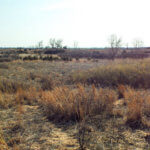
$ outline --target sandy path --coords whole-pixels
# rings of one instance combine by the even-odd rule
[[[9,110],[1,110],[0,112],[0,116],[3,116],[3,121],[0,122],[5,136],[7,136],[11,137],[9,142],[8,143],[8,144],[11,150],[11,146],[15,145],[12,143],[17,143],[19,149],[24,150],[73,150],[78,149],[78,145],[77,141],[74,137],[72,132],[65,130],[63,130],[63,127],[58,127],[51,122],[47,120],[45,116],[43,114],[41,109],[37,106],[32,106],[24,105],[22,111],[23,109],[23,114],[19,114],[18,116],[18,112],[14,111],[13,109],[8,111]],[[19,122],[18,120],[19,117]],[[19,126],[17,125],[20,124]]]

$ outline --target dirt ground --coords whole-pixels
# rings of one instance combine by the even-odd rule
[[[37,105],[33,106],[29,105],[21,105],[21,111],[17,108],[13,108],[0,110],[0,116],[1,118],[0,123],[0,127],[2,131],[4,137],[7,142],[9,149],[30,150],[54,150],[52,149],[60,150],[79,150],[79,144],[78,140],[79,138],[78,134],[79,130],[79,123],[62,123],[58,122],[56,123],[51,121],[47,119],[43,113],[42,107]],[[123,124],[123,120],[119,117],[114,119],[112,118],[108,119],[100,120],[101,116],[95,116],[87,121],[87,125],[89,130],[85,142],[88,149],[98,149],[100,144],[104,149],[113,150],[119,149],[124,150],[135,150],[133,149],[144,150],[142,149],[148,150],[150,147],[150,133],[149,129],[139,129],[133,130]],[[113,109],[115,110],[117,107]]]

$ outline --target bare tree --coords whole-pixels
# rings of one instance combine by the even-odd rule
[[[42,48],[43,46],[43,41],[39,41],[38,44],[38,48]]]
[[[49,43],[51,47],[51,48],[55,48],[56,45],[55,44],[56,41],[55,38],[51,38],[49,41]]]
[[[75,49],[76,48],[78,47],[78,42],[76,41],[75,40],[73,44]]]
[[[122,39],[117,37],[114,33],[113,35],[111,35],[108,41],[111,49],[111,56],[113,60],[117,55],[121,46]]]
[[[134,39],[133,44],[134,47],[137,48],[143,47],[144,43],[141,39]]]
[[[59,39],[55,41],[55,44],[56,48],[62,48],[62,44],[63,40],[61,39]]]

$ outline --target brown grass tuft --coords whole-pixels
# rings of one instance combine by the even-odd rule
[[[49,119],[64,120],[83,120],[85,117],[93,115],[100,114],[103,112],[107,112],[107,114],[111,114],[112,112],[113,102],[117,99],[117,95],[115,91],[108,89],[101,89],[99,90],[94,87],[94,85],[91,89],[87,89],[82,86],[83,85],[78,85],[76,89],[72,90],[66,87],[58,87],[51,91],[42,91],[41,94],[41,102],[44,107]]]
[[[127,112],[124,119],[127,125],[128,123],[132,128],[136,128],[141,126],[142,124],[144,125],[148,125],[149,127],[148,123],[148,119],[147,121],[148,117],[146,120],[145,117],[146,115],[147,117],[150,113],[149,108],[150,108],[149,95],[146,91],[138,91],[131,88],[126,88],[128,89],[124,92],[124,96],[125,102],[127,105]]]
[[[7,143],[6,143],[1,130],[0,128],[0,150],[8,150],[8,146]]]
[[[41,79],[41,86],[42,90],[52,90],[53,89],[55,85],[54,81],[51,76],[43,76]]]
[[[24,104],[31,105],[35,103],[37,101],[38,97],[38,93],[36,89],[32,87],[31,86],[28,90],[24,90],[21,88],[17,90],[16,97],[17,104]]]
[[[17,92],[18,89],[23,88],[21,89],[26,89],[27,87],[27,86],[21,83],[17,82],[15,82],[7,80],[0,80],[0,91],[4,93],[13,93]]]

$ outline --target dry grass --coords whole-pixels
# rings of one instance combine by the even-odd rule
[[[5,141],[4,136],[3,138],[3,134],[0,128],[0,150],[8,150],[8,146],[6,142]]]
[[[23,88],[21,89],[25,89],[28,87],[26,85],[21,83],[7,80],[0,80],[0,91],[4,93],[13,93],[17,92],[18,89]]]
[[[115,91],[108,89],[96,89],[93,85],[91,89],[85,89],[82,85],[78,85],[77,88],[72,90],[66,87],[62,87],[56,88],[52,91],[42,91],[41,94],[41,102],[45,109],[47,115],[49,119],[64,120],[81,120],[88,116],[97,115],[95,114],[100,114],[103,112],[107,112],[107,114],[111,114],[113,105],[113,102],[117,99],[117,95]]]
[[[0,150],[2,146],[1,145],[8,146],[15,149],[24,141],[24,148],[28,144],[28,148],[30,149],[29,145],[37,143],[41,146],[41,141],[37,139],[42,132],[42,136],[46,136],[51,140],[49,125],[50,123],[43,114],[43,110],[48,118],[59,122],[64,121],[65,124],[63,128],[59,127],[63,135],[65,127],[69,132],[72,131],[68,126],[67,122],[72,121],[78,121],[81,123],[87,119],[88,125],[95,125],[90,122],[92,119],[96,125],[95,132],[101,131],[98,135],[103,137],[104,133],[106,137],[102,141],[106,147],[114,140],[117,144],[121,144],[123,148],[126,144],[133,147],[142,139],[146,146],[145,135],[140,137],[137,141],[138,134],[134,131],[135,137],[133,135],[132,146],[130,142],[130,138],[133,133],[130,127],[133,129],[137,128],[142,132],[146,132],[150,126],[150,97],[149,90],[144,88],[149,88],[150,82],[149,78],[150,74],[149,59],[143,59],[145,60],[128,61],[116,60],[114,61],[100,62],[93,63],[92,61],[82,62],[71,62],[67,63],[57,62],[58,63],[50,62],[52,63],[38,61],[30,62],[16,62],[8,63],[9,68],[2,67],[0,71],[2,71],[0,85],[0,106],[2,119],[1,123],[4,137],[0,134]],[[60,136],[60,131],[52,137],[52,143],[57,145],[56,136],[58,136],[58,141],[64,141],[64,136]],[[126,139],[124,140],[123,134],[130,131],[131,134],[128,139],[129,143],[125,143]],[[28,135],[30,131],[30,136],[36,134],[34,141],[30,140],[24,140]],[[8,129],[5,128],[11,119],[14,121],[14,126],[10,124],[12,128]],[[72,84],[72,83],[80,82],[92,85],[91,86],[87,86],[80,84]],[[71,81],[67,82],[68,77],[72,71],[73,73]],[[114,114],[115,106],[117,111],[121,111],[120,115]],[[19,136],[16,136],[16,133],[26,136],[20,140]],[[52,129],[55,134],[56,131],[56,126],[53,126]],[[27,88],[25,85],[27,83],[33,88]],[[86,70],[86,71],[79,71],[74,73],[75,70]],[[43,142],[43,146],[45,149],[47,145]],[[47,132],[41,130],[46,127]],[[13,138],[6,139],[8,135]],[[117,90],[111,88],[113,87],[118,87]],[[83,132],[78,132],[81,137]],[[97,68],[88,70],[87,69],[95,67]],[[85,128],[81,128],[81,131],[85,130]],[[96,87],[100,84],[101,88]],[[120,135],[119,139],[117,142],[118,135]],[[7,120],[4,114],[7,114]],[[112,144],[109,147],[116,146]],[[38,107],[39,103],[42,107]],[[149,134],[147,138],[149,141]],[[70,138],[65,144],[69,142]],[[115,125],[112,121],[116,122]],[[119,141],[121,138],[122,142]]]
[[[19,104],[24,104],[31,105],[35,103],[36,101],[37,103],[38,96],[38,92],[35,88],[31,87],[33,88],[30,87],[28,90],[24,90],[20,88],[20,90],[19,88],[16,94],[16,103]]]
[[[127,87],[123,94],[124,99],[127,106],[127,112],[125,116],[124,115],[124,119],[127,125],[128,123],[132,128],[136,128],[141,126],[142,124],[147,126],[150,127],[150,116],[149,118],[150,112],[150,97],[149,92],[145,91],[135,90],[129,87]]]
[[[50,75],[49,76],[45,76],[41,77],[41,86],[42,90],[52,90],[53,89],[55,85],[54,81]]]
[[[91,69],[86,71],[74,72],[71,77],[71,81],[74,83],[79,83],[77,82],[88,84],[92,84],[99,85],[103,87],[109,86],[113,87],[117,87],[119,84],[128,85],[135,88],[150,88],[150,65],[149,67],[150,60],[148,59],[144,59],[146,60],[132,61],[128,62],[123,61],[119,63],[117,63],[113,62],[106,65],[101,65],[100,67],[94,68]]]
[[[7,109],[11,107],[16,105],[15,100],[15,95],[10,94],[6,93],[4,93],[0,92],[0,109]]]
[[[4,93],[0,92],[0,108],[2,109],[6,109],[17,106],[18,104],[21,105],[19,104],[28,105],[35,105],[36,102],[37,104],[38,99],[38,95],[39,95],[38,91],[34,88],[31,88],[31,87],[27,90],[25,90],[21,88],[18,89],[17,92],[12,94],[13,93]]]

